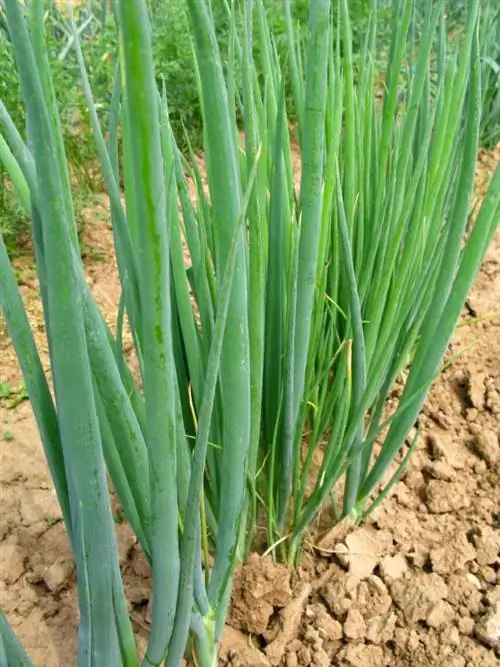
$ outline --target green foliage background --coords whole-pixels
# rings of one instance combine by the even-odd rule
[[[149,0],[153,29],[153,43],[158,83],[166,86],[173,129],[180,146],[186,149],[186,136],[197,151],[202,144],[202,127],[195,66],[185,10],[185,0]],[[74,50],[68,47],[69,32],[66,16],[49,0],[46,15],[49,54],[62,121],[67,155],[72,168],[78,199],[86,198],[90,192],[100,190],[102,184],[95,169],[96,152],[80,82],[80,77]],[[115,70],[115,56],[117,48],[114,18],[101,0],[87,2],[78,9],[75,17],[80,26],[91,16],[89,23],[81,33],[83,50],[96,103],[104,121],[109,106]],[[481,130],[482,144],[489,149],[500,140],[500,13],[491,0],[484,0],[484,28],[481,35],[484,58],[483,74],[485,109]],[[0,14],[0,97],[20,129],[24,124],[22,100],[11,45],[3,27]],[[0,227],[10,252],[15,252],[22,244],[28,226],[10,186],[7,176],[0,166]],[[355,54],[360,51],[368,21],[372,0],[351,0],[349,5],[352,21]],[[263,0],[269,12],[269,18],[278,50],[285,56],[286,39],[282,0]],[[212,0],[219,42],[222,46],[222,53],[227,52],[229,39],[228,0]],[[459,36],[462,29],[467,0],[448,0],[448,32]],[[292,17],[299,35],[307,30],[309,0],[291,0]],[[391,1],[379,0],[379,13],[385,12],[388,17],[379,24],[390,27]],[[379,43],[383,47],[387,45],[384,33],[379,35]],[[235,0],[237,10],[244,0]],[[419,15],[415,19],[418,30]]]

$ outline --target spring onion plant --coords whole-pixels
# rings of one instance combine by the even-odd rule
[[[229,606],[233,570],[245,556],[257,531],[266,530],[270,550],[293,563],[300,555],[301,536],[331,496],[336,517],[361,521],[387,493],[403,470],[416,441],[406,442],[442,360],[459,314],[500,218],[500,167],[478,211],[471,211],[482,96],[478,36],[478,0],[470,2],[467,32],[458,52],[447,44],[442,2],[430,3],[418,39],[411,38],[414,2],[394,3],[391,46],[380,97],[376,95],[376,3],[359,58],[354,58],[347,0],[339,0],[338,22],[333,23],[331,0],[311,0],[307,43],[298,43],[288,1],[284,3],[289,48],[286,62],[280,62],[261,0],[250,0],[226,7],[231,27],[228,51],[220,53],[208,0],[187,0],[203,116],[206,183],[194,154],[180,154],[169,123],[169,92],[156,86],[148,12],[144,0],[119,0],[114,6],[120,47],[107,127],[99,124],[76,31],[74,40],[104,180],[109,197],[121,291],[115,327],[105,321],[85,281],[76,232],[70,181],[44,39],[42,1],[5,0],[6,16],[13,40],[26,109],[27,128],[17,128],[0,103],[3,154],[30,216],[50,356],[51,382],[42,366],[11,265],[0,239],[0,305],[19,359],[76,563],[79,603],[78,666],[180,666],[183,655],[202,667],[217,665],[217,647]],[[109,478],[152,573],[152,621],[146,655],[137,655],[121,579],[108,492]],[[2,664],[23,665],[29,662],[2,615],[0,622]],[[139,372],[132,374],[122,343],[125,326],[132,334]],[[397,383],[405,388],[390,412],[387,400]],[[293,109],[286,106],[288,81],[293,91]]]
[[[494,149],[500,142],[500,11],[495,3],[487,3],[482,14],[482,21],[480,25],[480,41],[482,49],[481,65],[483,97],[482,112],[480,130],[480,142],[481,146]]]

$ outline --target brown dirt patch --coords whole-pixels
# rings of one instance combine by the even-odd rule
[[[378,667],[496,667],[500,653],[500,319],[491,314],[500,311],[500,233],[496,235],[462,317],[487,318],[477,324],[458,329],[450,348],[450,356],[469,349],[435,384],[421,417],[422,439],[404,478],[397,484],[389,498],[361,528],[341,525],[308,538],[301,566],[292,571],[256,554],[237,573],[229,622],[222,643],[220,664],[235,667],[303,666]],[[73,565],[29,403],[23,399],[19,370],[11,346],[0,321],[0,381],[12,388],[12,394],[0,400],[0,604],[37,667],[74,664],[78,614]],[[89,209],[85,237],[89,284],[112,325],[119,291],[111,237],[104,199]],[[140,646],[144,646],[147,630],[150,583],[148,572],[137,545],[126,525],[116,524],[126,591]],[[17,261],[21,287],[45,365],[47,360],[36,278],[27,258]],[[481,154],[478,173],[491,171],[497,156]]]

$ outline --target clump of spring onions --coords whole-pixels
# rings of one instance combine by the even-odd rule
[[[185,653],[203,667],[217,665],[217,644],[227,614],[234,568],[245,556],[264,510],[270,550],[291,562],[300,557],[301,536],[338,483],[343,483],[343,498],[336,515],[361,521],[386,494],[403,470],[415,444],[403,448],[441,363],[456,321],[500,218],[500,171],[499,167],[472,225],[470,213],[481,108],[477,0],[471,2],[466,37],[456,53],[447,44],[442,2],[430,3],[417,40],[412,29],[413,2],[396,3],[382,101],[375,96],[376,4],[359,61],[354,60],[347,0],[340,0],[340,23],[333,25],[331,0],[311,0],[307,44],[296,44],[288,0],[284,4],[289,44],[288,62],[280,63],[261,0],[227,8],[231,28],[227,54],[219,51],[208,0],[187,0],[203,111],[207,192],[194,155],[181,156],[168,123],[168,91],[156,89],[148,13],[144,0],[120,0],[114,6],[121,47],[107,128],[100,127],[76,34],[74,38],[103,176],[109,195],[121,289],[116,336],[110,331],[86,284],[78,246],[69,177],[43,37],[42,0],[25,4],[4,0],[27,112],[26,142],[0,103],[4,151],[23,201],[29,206],[54,386],[54,400],[39,358],[13,271],[0,238],[0,304],[21,365],[76,562],[80,613],[78,664],[99,667],[139,665],[121,579],[106,479],[108,473],[129,523],[141,545],[152,572],[152,624],[144,665],[179,666]],[[3,616],[0,620],[0,655],[7,665],[30,664]],[[291,78],[301,168],[295,173],[284,76]],[[121,348],[124,321],[132,332],[141,378],[134,378]],[[403,393],[392,415],[386,415],[387,397],[404,370],[406,377]],[[403,450],[403,461],[389,480],[386,471]],[[189,199],[188,180],[197,185],[197,203]],[[189,250],[190,267],[184,265],[185,246]],[[438,65],[430,76],[433,53]]]

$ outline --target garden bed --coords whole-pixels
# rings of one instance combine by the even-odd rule
[[[465,352],[436,382],[420,418],[421,438],[408,470],[391,495],[361,528],[343,524],[333,528],[326,512],[306,538],[301,566],[293,571],[255,553],[236,576],[230,618],[223,638],[220,664],[244,667],[279,665],[377,667],[490,667],[498,664],[500,645],[500,265],[500,231],[496,234],[463,314],[463,327],[458,329],[449,350],[449,357]],[[0,451],[0,604],[36,666],[74,665],[78,614],[74,569],[58,507],[30,406],[24,395],[16,357],[0,321],[0,438],[3,442]],[[114,321],[119,291],[105,197],[85,213],[86,271],[93,293],[111,325]],[[139,643],[145,645],[148,623],[149,574],[136,541],[116,509],[117,530],[125,588]],[[48,362],[41,308],[30,255],[15,260],[19,281],[45,366]],[[483,153],[478,162],[479,185],[500,158],[499,149],[494,153]]]

